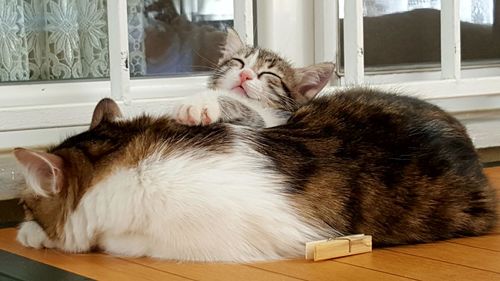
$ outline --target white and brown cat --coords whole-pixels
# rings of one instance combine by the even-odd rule
[[[118,106],[107,98],[97,105],[89,130],[69,138],[44,152],[19,148],[13,152],[24,172],[27,186],[22,198],[27,220],[20,227],[17,240],[25,246],[37,248],[47,247],[75,253],[99,249],[119,256],[145,256],[182,261],[241,262],[303,257],[305,242],[346,234],[363,233],[373,235],[375,246],[426,242],[448,238],[486,233],[495,225],[497,200],[494,191],[482,171],[481,163],[464,127],[455,119],[435,106],[416,99],[364,89],[353,89],[314,99],[294,112],[286,124],[270,128],[254,128],[219,122],[208,126],[188,126],[180,124],[171,118],[142,116],[131,119],[116,118],[121,115]]]

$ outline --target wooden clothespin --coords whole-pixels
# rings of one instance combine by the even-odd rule
[[[330,239],[310,242],[306,243],[305,259],[318,261],[340,257],[353,255],[372,251],[372,235],[357,234],[355,235],[343,236]]]

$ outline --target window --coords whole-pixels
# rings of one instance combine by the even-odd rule
[[[56,142],[67,135],[87,128],[94,104],[103,97],[113,97],[130,115],[142,112],[164,112],[172,105],[172,101],[205,89],[206,76],[218,60],[219,46],[225,39],[225,27],[234,27],[248,43],[253,44],[253,0],[95,0],[0,0],[0,121],[0,149],[16,146],[38,146]]]
[[[175,74],[203,73],[211,70],[218,61],[220,54],[220,46],[224,43],[225,37],[224,30],[228,27],[234,27],[233,0],[183,1],[145,1],[128,0],[128,10],[130,73],[132,77],[151,76],[171,76]]]
[[[367,72],[373,72],[378,70],[399,69],[413,69],[417,67],[423,68],[431,66],[439,67],[440,51],[440,0],[418,1],[397,1],[375,0],[364,0],[363,5],[363,23],[364,57],[365,68]],[[340,38],[343,38],[343,12],[342,7],[339,11],[340,23]],[[341,65],[343,65],[342,52],[341,57]],[[345,6],[342,0],[340,7]]]
[[[73,1],[69,0],[52,0],[48,1],[36,0],[10,0],[0,2],[0,82],[35,80],[59,80],[70,79],[103,78],[109,75],[106,4],[104,0]]]
[[[439,70],[441,55],[441,27],[441,0],[414,0],[398,1],[376,0],[363,0],[363,22],[364,62],[366,73],[389,70],[410,71],[417,69],[434,69]],[[500,28],[495,28],[494,21],[494,0],[461,0],[459,4],[462,67],[492,65],[500,63]],[[340,39],[343,40],[344,1],[339,1]],[[341,41],[340,65],[343,70],[343,45]]]
[[[460,3],[460,25],[462,49],[462,68],[485,65],[500,65],[500,60],[500,9],[498,1],[495,7],[495,0],[470,0],[466,1],[462,0]]]

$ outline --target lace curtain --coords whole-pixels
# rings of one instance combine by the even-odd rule
[[[0,81],[41,80],[88,78],[99,78],[109,76],[109,63],[107,25],[106,0],[0,0]],[[140,75],[146,73],[144,47],[143,0],[128,1],[129,23],[129,38],[131,75]]]

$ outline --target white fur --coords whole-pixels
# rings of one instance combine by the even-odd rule
[[[17,241],[21,243],[23,246],[36,248],[38,249],[43,247],[50,248],[54,246],[54,243],[49,239],[44,231],[40,226],[40,225],[33,221],[28,221],[22,223],[18,232],[17,237]]]
[[[236,100],[250,108],[264,119],[265,127],[271,127],[284,124],[289,117],[289,113],[270,108],[265,107],[257,101],[238,96],[228,91],[222,90],[208,90],[184,100],[175,107],[173,112],[171,115],[179,122],[186,125],[207,125],[211,123],[215,123],[219,121],[221,117],[221,109],[218,100],[219,97],[224,95],[232,99]],[[211,122],[204,122],[204,114],[207,114]]]
[[[206,125],[218,122],[221,117],[221,111],[219,103],[217,99],[224,91],[212,91],[208,90],[184,100],[174,108],[173,116],[179,123],[187,125]],[[209,122],[205,121],[207,116],[209,118]]]
[[[66,239],[57,246],[68,251],[86,251],[95,244],[111,254],[127,256],[145,256],[186,261],[221,261],[242,262],[299,257],[303,254],[305,241],[324,238],[325,234],[299,217],[282,191],[285,187],[284,178],[269,170],[265,158],[240,141],[230,153],[218,153],[201,150],[180,151],[164,158],[158,154],[152,155],[135,168],[120,168],[90,190],[82,199],[77,209],[69,217],[64,228]],[[22,243],[29,245],[38,243]]]

